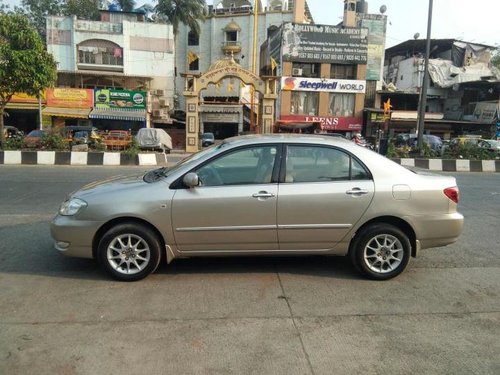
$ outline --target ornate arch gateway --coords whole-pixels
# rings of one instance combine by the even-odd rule
[[[265,133],[271,133],[273,129],[275,101],[277,98],[275,77],[260,77],[237,64],[231,56],[215,62],[204,75],[186,74],[182,74],[185,78],[185,88],[183,94],[186,100],[186,152],[196,152],[201,148],[200,139],[201,135],[200,128],[200,92],[206,89],[211,84],[216,84],[225,78],[237,78],[245,84],[253,86],[254,90],[260,93],[261,102],[258,108],[260,108],[260,118],[258,122],[261,126],[256,128],[256,132]]]

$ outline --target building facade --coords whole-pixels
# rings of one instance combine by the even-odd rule
[[[496,136],[496,124],[498,118],[500,91],[500,72],[491,65],[491,54],[494,47],[451,39],[436,39],[431,41],[429,65],[430,84],[427,93],[427,103],[424,128],[426,133],[437,135],[445,139],[464,134],[475,134],[488,138]],[[402,43],[386,50],[384,77],[386,84],[380,93],[383,101],[390,99],[393,107],[389,129],[392,134],[401,133],[415,133],[417,128],[417,115],[420,92],[423,84],[425,46],[426,40],[413,39]]]
[[[101,11],[101,21],[80,20],[75,17],[47,17],[47,50],[54,55],[58,65],[58,78],[56,88],[61,89],[79,89],[81,94],[87,89],[93,89],[97,96],[93,98],[95,105],[86,117],[67,109],[59,111],[48,106],[43,111],[45,124],[58,126],[91,123],[100,129],[118,129],[135,131],[143,126],[160,126],[171,121],[168,116],[169,110],[173,108],[174,92],[173,88],[174,74],[174,39],[171,25],[144,22],[141,14],[116,11]]]
[[[196,35],[184,25],[180,24],[176,42],[176,68],[178,73],[176,81],[176,91],[179,101],[177,107],[185,112],[186,102],[182,94],[185,87],[185,74],[195,75],[199,76],[208,71],[213,64],[228,57],[232,57],[235,62],[244,69],[259,74],[259,47],[267,38],[270,32],[279,28],[283,22],[290,22],[297,18],[308,22],[312,19],[305,0],[291,1],[283,0],[275,0],[264,3],[260,1],[231,0],[214,1],[209,8],[209,14],[206,20],[200,23],[201,33]],[[216,138],[223,138],[247,132],[254,132],[258,125],[257,115],[262,109],[258,106],[261,99],[255,91],[241,83],[237,78],[228,78],[210,86],[200,94],[200,132],[213,132]]]

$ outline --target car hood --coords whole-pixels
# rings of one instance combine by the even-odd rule
[[[108,178],[104,180],[93,182],[88,184],[76,191],[71,194],[71,196],[82,198],[85,198],[91,196],[104,194],[111,193],[117,193],[121,191],[133,189],[143,186],[148,184],[143,180],[143,175],[138,175],[136,176],[115,176]]]

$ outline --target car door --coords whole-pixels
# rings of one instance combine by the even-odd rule
[[[279,195],[277,207],[279,250],[314,250],[331,249],[348,234],[369,206],[374,194],[374,184],[368,170],[350,154],[340,149],[326,146],[294,145],[287,145],[285,165],[279,190]]]
[[[221,155],[194,169],[200,180],[200,186],[189,189],[178,189],[174,194],[172,206],[172,221],[176,245],[180,252],[214,252],[274,250],[278,249],[276,212],[277,192],[277,178],[276,163],[278,152],[278,145],[259,145],[257,146],[240,148]]]

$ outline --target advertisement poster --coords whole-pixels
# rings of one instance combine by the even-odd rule
[[[281,86],[283,91],[304,91],[323,92],[346,93],[352,93],[354,94],[365,93],[366,85],[366,81],[362,80],[350,80],[328,79],[311,78],[289,77],[281,77]]]
[[[97,89],[95,92],[95,107],[98,108],[125,109],[146,109],[146,92],[140,91],[119,90],[105,89]]]
[[[368,45],[368,29],[364,28],[343,27],[339,27],[327,25],[320,25],[285,23],[283,26],[283,61],[290,61],[314,62],[331,63],[341,63],[364,64],[367,62]]]

